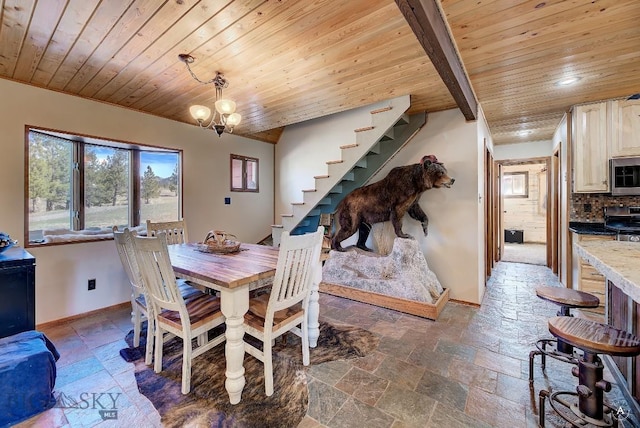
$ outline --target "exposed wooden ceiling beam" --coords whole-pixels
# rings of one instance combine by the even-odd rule
[[[463,68],[448,31],[447,26],[439,10],[436,0],[395,0],[399,8],[427,54],[467,120],[477,120],[477,102],[469,81]]]

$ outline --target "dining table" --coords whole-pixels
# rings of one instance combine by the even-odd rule
[[[211,253],[197,243],[169,244],[168,249],[175,276],[220,292],[221,310],[225,317],[226,329],[225,357],[226,361],[226,376],[225,385],[231,404],[236,404],[240,402],[245,383],[245,372],[243,364],[245,351],[244,339],[244,315],[248,312],[250,291],[270,286],[275,275],[279,252],[278,247],[245,243],[241,243],[238,251],[231,253]],[[307,314],[308,320],[308,330],[310,347],[316,347],[319,334],[319,302],[318,289],[321,277],[321,264],[318,260],[313,279]]]

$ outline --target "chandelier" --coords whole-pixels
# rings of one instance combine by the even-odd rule
[[[190,64],[194,62],[195,58],[188,54],[179,54],[180,61],[184,62],[191,76],[198,82],[205,85],[213,83],[216,90],[216,94],[215,109],[209,123],[205,125],[212,112],[209,107],[201,105],[192,105],[189,109],[191,115],[197,122],[201,128],[212,129],[220,136],[225,132],[232,133],[235,126],[239,124],[241,120],[241,115],[235,112],[236,108],[236,102],[223,98],[223,89],[228,87],[229,83],[218,70],[215,77],[207,81],[203,81],[198,78],[190,68]]]

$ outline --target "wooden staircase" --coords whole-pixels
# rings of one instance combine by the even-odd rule
[[[302,190],[302,202],[291,203],[291,211],[281,215],[281,224],[272,225],[273,245],[279,245],[281,232],[286,230],[293,234],[301,234],[316,231],[321,214],[334,212],[337,205],[349,192],[363,185],[405,145],[426,122],[426,113],[409,116],[404,113],[409,107],[409,96],[392,99],[388,106],[371,111],[372,125],[354,130],[355,142],[341,146],[341,159],[326,161],[327,174],[314,176],[316,187]]]

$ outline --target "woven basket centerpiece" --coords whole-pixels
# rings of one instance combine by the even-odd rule
[[[203,242],[197,244],[197,249],[202,252],[217,253],[222,254],[238,252],[240,249],[240,244],[235,235],[219,230],[210,230],[207,234]]]

